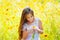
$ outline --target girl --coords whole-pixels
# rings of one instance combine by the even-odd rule
[[[43,30],[41,21],[37,18],[34,17],[34,12],[29,8],[25,8],[22,13],[21,20],[20,20],[19,33],[19,40],[41,40],[39,38],[39,34],[44,32],[41,30]]]

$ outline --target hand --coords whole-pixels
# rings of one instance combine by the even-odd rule
[[[38,32],[42,34],[43,32],[43,30],[38,28],[36,28]]]
[[[38,31],[39,28],[35,26],[33,26],[33,30],[36,31]]]
[[[33,27],[33,30],[36,31],[43,32],[43,30],[42,30],[37,27]]]

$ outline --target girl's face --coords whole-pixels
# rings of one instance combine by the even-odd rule
[[[29,13],[29,14],[26,15],[26,17],[27,21],[31,23],[32,21],[33,23],[34,17],[33,15]]]

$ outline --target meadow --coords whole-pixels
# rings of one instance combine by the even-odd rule
[[[20,21],[21,14],[23,9],[27,7],[30,7],[34,12],[35,17],[37,17],[42,21],[43,31],[45,33],[41,34],[40,35],[41,40],[60,40],[60,0],[0,0],[0,40],[18,40],[18,29]]]

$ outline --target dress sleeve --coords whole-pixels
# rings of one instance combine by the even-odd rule
[[[37,18],[35,19],[38,21],[41,19]]]
[[[36,18],[37,25],[39,23],[40,19],[38,18]]]
[[[23,25],[23,31],[26,31],[27,29],[26,25]]]

